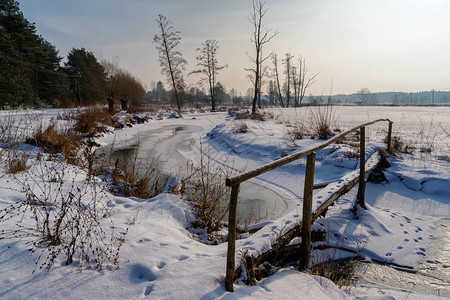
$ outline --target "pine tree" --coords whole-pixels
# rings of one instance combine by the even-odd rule
[[[106,77],[104,68],[97,60],[93,53],[88,51],[84,48],[79,49],[73,48],[69,53],[67,57],[67,61],[64,66],[64,70],[68,77],[70,84],[70,89],[74,100],[77,105],[87,105],[102,102],[106,97],[107,88],[106,87]]]
[[[65,91],[67,86],[64,74],[58,71],[61,58],[58,56],[58,52],[53,45],[48,42],[42,37],[36,34],[35,26],[26,19],[20,9],[17,1],[9,0],[0,0],[0,68],[2,71],[0,74],[0,98],[2,109],[7,105],[14,106],[22,104],[30,105],[37,104],[42,101],[52,104],[56,103],[56,99]]]

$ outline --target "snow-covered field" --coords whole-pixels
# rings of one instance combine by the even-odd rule
[[[188,228],[194,217],[191,205],[184,199],[165,193],[151,199],[126,198],[105,194],[114,210],[112,218],[115,232],[128,231],[119,259],[119,268],[106,268],[101,271],[87,268],[79,269],[76,263],[67,266],[60,259],[50,271],[33,271],[38,253],[30,253],[24,241],[0,240],[0,298],[9,299],[101,299],[137,299],[148,297],[152,299],[237,299],[244,298],[267,299],[439,299],[450,297],[450,251],[448,231],[450,211],[450,107],[352,107],[336,106],[331,112],[333,128],[344,130],[364,122],[379,118],[388,118],[393,121],[394,134],[415,148],[414,155],[401,155],[388,158],[392,166],[384,172],[389,182],[368,184],[366,188],[367,211],[361,211],[357,220],[349,211],[357,189],[342,197],[328,212],[326,218],[319,219],[314,226],[328,231],[328,244],[359,252],[367,260],[390,263],[416,271],[421,275],[439,278],[426,285],[414,284],[402,285],[403,278],[379,280],[391,276],[393,272],[385,271],[377,276],[376,271],[365,270],[370,276],[351,286],[340,289],[327,279],[285,267],[252,287],[236,281],[234,294],[226,292],[224,287],[226,244],[206,245],[194,239]],[[249,120],[235,121],[225,113],[190,113],[179,119],[154,120],[106,135],[97,141],[102,145],[127,146],[140,143],[143,156],[159,155],[165,171],[175,174],[182,173],[181,167],[187,160],[198,164],[200,150],[217,165],[225,165],[236,172],[253,169],[286,155],[320,143],[318,140],[288,140],[286,122],[308,124],[314,108],[296,109],[270,109],[275,118],[264,122]],[[270,211],[266,226],[256,233],[237,242],[237,250],[258,253],[263,249],[276,230],[301,217],[305,160],[302,159],[253,179],[252,183],[275,191],[280,198],[277,208]],[[317,153],[315,183],[334,182],[357,168],[358,161],[351,146],[340,145],[340,148],[328,147]],[[16,180],[6,173],[5,162],[8,150],[4,149],[1,156],[0,183],[0,209],[26,198]],[[367,157],[383,146],[388,124],[384,122],[367,128]],[[29,131],[42,120],[55,119],[60,111],[48,110],[39,113],[41,118],[24,118],[25,123],[10,132]],[[76,175],[75,184],[81,184],[87,172],[74,167],[64,167],[68,181]],[[43,160],[37,161],[35,147],[21,148],[29,154],[28,167],[32,170],[42,165]],[[315,249],[312,254],[313,262],[332,255]],[[165,129],[184,127],[185,131],[169,137]],[[263,209],[258,199],[254,199],[252,209],[268,210],[266,201]],[[244,123],[248,126],[248,133],[235,133],[237,127]],[[352,257],[353,253],[342,250],[332,257]],[[0,223],[2,230],[12,229],[14,224],[5,221]],[[36,186],[45,184],[41,177],[36,179]],[[4,119],[10,114],[0,111],[0,118]],[[31,220],[23,219],[24,224],[31,224]],[[26,116],[22,111],[14,116]],[[152,140],[144,145],[146,139]]]

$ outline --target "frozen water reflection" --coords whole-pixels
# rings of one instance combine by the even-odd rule
[[[102,151],[113,163],[117,160],[122,161],[127,161],[127,158],[132,158],[136,155],[137,167],[137,172],[144,172],[147,165],[155,157],[159,162],[158,170],[161,177],[166,180],[169,176],[178,176],[184,172],[183,168],[187,166],[189,160],[180,153],[192,152],[192,145],[195,139],[200,133],[203,128],[191,125],[173,125],[164,127],[157,129],[144,131],[140,132],[139,137],[134,143],[122,144],[118,144],[113,147],[109,146],[103,147]],[[288,208],[287,202],[280,195],[265,187],[251,182],[245,182],[241,184],[237,216],[239,222],[243,222],[252,224],[258,222],[279,217],[285,213]]]

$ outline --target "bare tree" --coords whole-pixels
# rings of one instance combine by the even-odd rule
[[[360,89],[362,90],[357,91],[357,95],[358,93],[360,100],[361,98],[361,103],[364,105],[368,104],[371,93],[369,89],[365,87],[364,87]]]
[[[251,41],[255,48],[255,58],[249,56],[251,62],[254,63],[254,68],[250,68],[245,70],[251,72],[250,77],[254,86],[254,93],[252,105],[252,114],[256,114],[256,105],[259,95],[261,92],[262,65],[266,59],[272,55],[270,54],[264,58],[262,55],[263,46],[269,42],[274,37],[278,34],[278,30],[271,34],[271,31],[263,27],[262,21],[267,11],[264,6],[265,6],[265,1],[259,0],[253,0],[253,11],[249,19],[250,22],[253,26],[253,32],[251,37]]]
[[[214,112],[216,108],[215,90],[216,84],[216,77],[219,71],[227,67],[227,65],[219,66],[217,59],[218,40],[207,40],[202,44],[202,48],[197,48],[196,50],[200,54],[196,57],[197,61],[197,65],[196,66],[200,68],[189,73],[189,75],[194,74],[201,74],[205,76],[199,82],[200,85],[207,81],[209,85],[209,91],[211,102],[211,107]]]
[[[161,31],[161,35],[155,35],[153,40],[159,53],[159,58],[161,69],[162,67],[161,73],[167,77],[168,81],[172,86],[178,110],[181,110],[181,90],[183,89],[184,83],[182,72],[185,68],[187,61],[183,58],[182,53],[174,49],[179,45],[181,38],[180,31],[174,31],[170,21],[165,17],[159,14],[159,18],[156,20]]]
[[[289,53],[285,53],[285,58],[282,60],[285,66],[284,74],[286,75],[285,87],[286,97],[286,106],[289,107],[290,103],[291,93],[290,95],[291,80],[292,76],[291,75],[292,64],[291,62],[293,58],[293,56]]]
[[[295,76],[295,80],[293,84],[296,85],[295,92],[295,105],[297,106],[301,105],[302,101],[306,94],[307,90],[311,85],[315,83],[318,73],[315,74],[311,77],[307,78],[308,69],[307,68],[305,59],[300,56],[298,60],[298,74],[299,75]]]
[[[274,72],[273,76],[275,80],[276,86],[276,90],[275,88],[276,94],[276,96],[279,102],[281,107],[285,107],[281,91],[281,87],[279,78],[278,65],[278,57],[276,53],[273,53],[271,58],[274,66],[273,70]]]
[[[108,109],[110,113],[114,113],[114,103],[115,91],[117,83],[117,75],[120,71],[120,69],[118,65],[117,59],[113,60],[115,61],[111,61],[105,60],[101,61],[101,65],[103,66],[105,74],[106,80],[106,86],[107,102],[109,107]]]

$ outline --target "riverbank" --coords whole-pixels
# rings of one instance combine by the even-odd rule
[[[214,246],[198,243],[186,229],[194,217],[189,203],[173,195],[163,194],[151,199],[115,196],[105,192],[105,196],[114,210],[112,228],[117,232],[128,232],[121,250],[118,268],[105,268],[102,272],[90,267],[80,272],[76,263],[66,266],[61,258],[49,272],[33,272],[36,254],[30,253],[26,244],[0,239],[0,263],[2,267],[0,278],[0,297],[7,299],[33,298],[78,299],[94,298],[125,299],[147,298],[166,299],[182,298],[195,299],[255,298],[262,299],[284,298],[357,299],[377,299],[390,296],[401,299],[442,299],[436,289],[434,294],[427,291],[371,284],[370,288],[362,284],[350,288],[348,293],[321,277],[299,272],[291,268],[282,268],[253,287],[236,281],[234,294],[225,293],[224,284],[226,243]],[[448,119],[437,119],[445,113],[436,111],[432,121],[420,127],[429,128],[430,138],[420,137],[423,145],[428,140],[439,146],[435,152],[421,154],[417,156],[403,155],[391,158],[392,167],[385,172],[390,182],[367,184],[366,199],[369,209],[362,212],[356,220],[346,208],[354,199],[354,193],[350,193],[341,199],[316,226],[323,227],[329,234],[331,245],[339,245],[350,250],[363,246],[366,258],[397,264],[417,270],[427,260],[436,261],[433,255],[433,241],[438,241],[435,223],[450,214],[449,192],[446,188],[450,170],[443,149],[449,137],[434,134],[433,128],[446,128]],[[262,122],[251,120],[234,121],[225,114],[199,114],[186,114],[183,119],[155,120],[110,134],[97,140],[101,145],[114,144],[128,146],[140,140],[141,132],[172,126],[201,126],[201,134],[192,136],[193,142],[172,147],[170,143],[164,145],[165,138],[155,142],[162,153],[167,153],[169,158],[178,154],[195,162],[201,149],[217,163],[240,171],[250,169],[282,156],[312,145],[318,140],[294,140],[285,136],[288,126],[278,118]],[[268,188],[283,191],[293,199],[294,207],[289,209],[277,219],[301,212],[302,182],[304,162],[300,160],[283,169],[257,179]],[[356,166],[357,157],[348,157],[348,152],[337,149],[329,149],[317,154],[319,162],[316,177],[317,182],[326,182],[338,178]],[[26,199],[16,179],[6,173],[6,167],[2,164],[0,179],[1,192],[0,203],[2,209],[13,203]],[[378,115],[367,113],[351,117],[349,107],[342,111],[336,108],[338,127],[344,129],[366,118],[400,116],[402,112],[389,107]],[[413,137],[419,116],[411,114],[404,117],[403,128],[393,129],[397,133]],[[47,154],[41,154],[41,160],[36,160],[37,148],[23,148],[29,156],[28,167],[31,171],[46,165]],[[80,185],[87,176],[86,172],[75,167],[63,167],[64,176],[70,180],[75,178]],[[238,241],[238,249],[242,252],[257,246],[262,236],[255,234]],[[383,128],[376,128],[367,132],[371,149],[376,149],[384,136]],[[236,122],[245,122],[248,128],[247,133],[235,133]],[[37,178],[36,186],[54,183],[44,178]],[[307,110],[291,114],[307,119]],[[167,167],[179,168],[178,164],[169,159]],[[339,255],[344,258],[355,254],[343,250]],[[315,257],[326,257],[326,252],[314,251]],[[12,224],[2,223],[2,229],[13,229]],[[25,225],[32,223],[32,218],[24,218]],[[7,150],[3,150],[2,161],[6,159]],[[49,119],[57,114],[52,113],[44,116]]]

